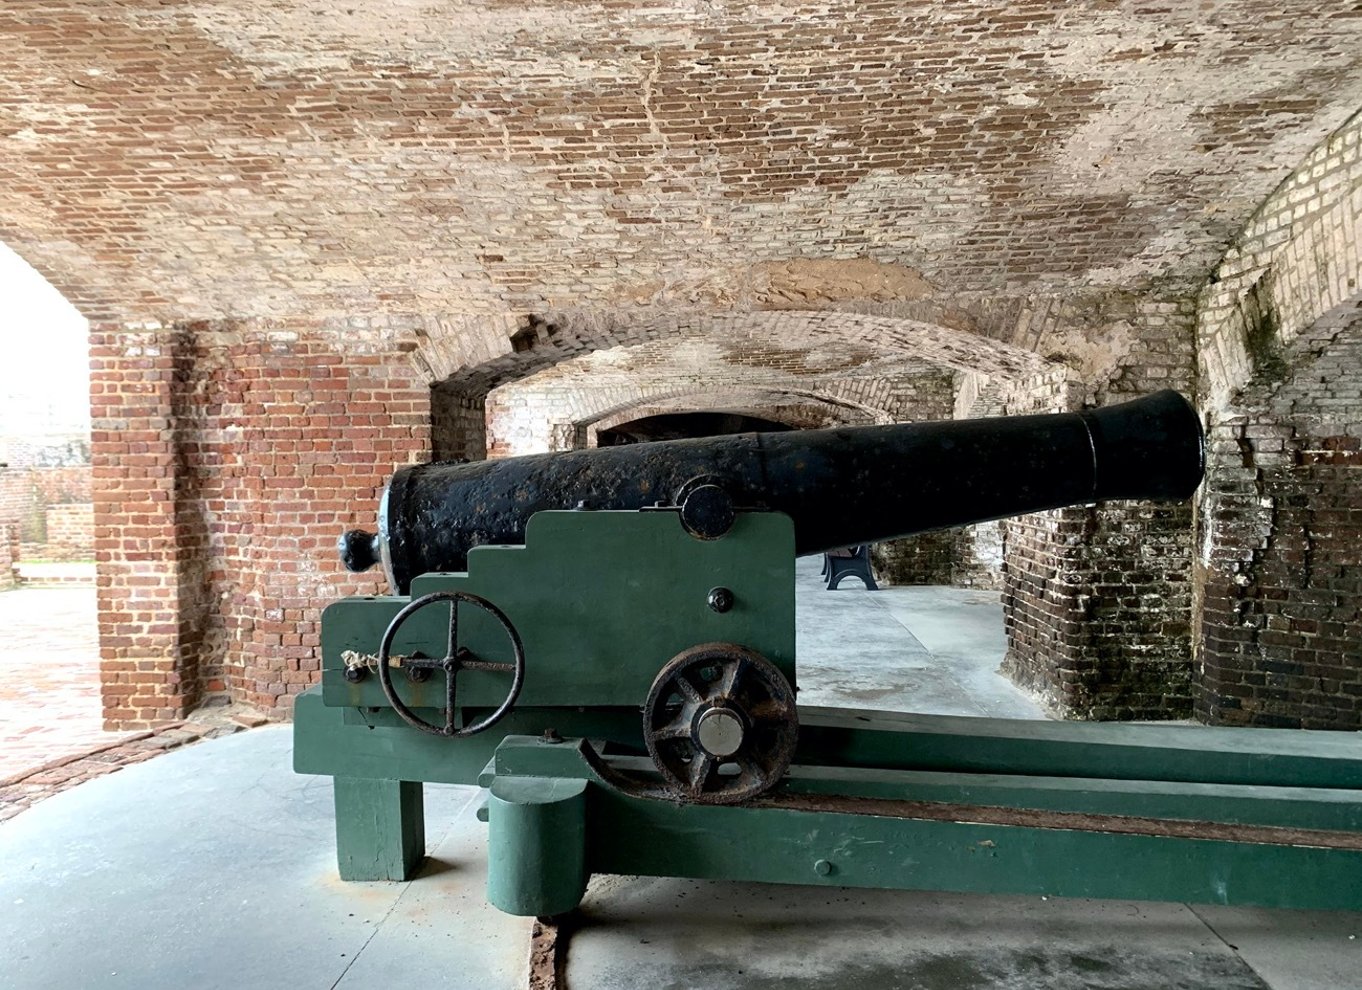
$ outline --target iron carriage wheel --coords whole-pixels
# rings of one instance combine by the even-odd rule
[[[794,692],[779,668],[754,650],[733,643],[707,643],[685,650],[666,664],[656,676],[644,706],[643,723],[645,742],[654,763],[670,788],[686,799],[703,804],[731,804],[750,799],[774,787],[789,767],[797,741],[798,721]]]

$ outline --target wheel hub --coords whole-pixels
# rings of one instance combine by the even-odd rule
[[[696,728],[696,738],[705,751],[716,757],[729,757],[741,748],[744,737],[744,728],[742,720],[735,712],[723,707],[714,707],[703,712],[698,720]]]

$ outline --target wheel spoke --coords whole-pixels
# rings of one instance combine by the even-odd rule
[[[704,699],[696,687],[682,671],[675,678],[675,682],[678,692],[684,696],[687,701],[696,704],[702,703]]]
[[[716,694],[721,698],[732,698],[737,689],[740,682],[750,665],[746,657],[740,656],[727,665]]]
[[[766,769],[749,757],[744,757],[736,760],[741,772],[754,778],[757,786],[761,788],[766,786],[768,775]]]
[[[704,786],[715,764],[715,759],[707,753],[701,751],[697,751],[691,762],[689,773],[689,783],[692,793],[700,793],[704,791]]]
[[[691,732],[689,719],[681,716],[659,728],[652,730],[653,738],[659,741],[665,741],[681,739],[689,739]]]
[[[456,658],[458,650],[458,599],[450,600],[450,614],[448,632],[448,641],[446,657],[450,659]]]
[[[781,699],[773,698],[767,698],[751,706],[747,710],[749,717],[755,721],[765,721],[771,719],[783,719],[789,712],[789,705]]]
[[[452,720],[455,709],[456,697],[456,688],[458,668],[446,669],[446,696],[448,716],[448,720]]]

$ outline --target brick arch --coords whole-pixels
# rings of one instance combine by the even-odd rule
[[[1362,419],[1362,258],[1357,232],[1362,228],[1362,112],[1318,145],[1264,203],[1238,236],[1199,301],[1198,339],[1208,434],[1207,476],[1198,501],[1196,579],[1200,603],[1195,630],[1197,714],[1208,722],[1351,729],[1362,726],[1354,700],[1362,674],[1353,660],[1361,631],[1362,589],[1354,579],[1362,529],[1352,523],[1362,502],[1358,424]]]
[[[667,348],[722,344],[740,364],[745,348],[786,348],[791,376],[855,367],[862,377],[899,375],[911,369],[933,369],[954,374],[968,372],[987,381],[1026,381],[1074,374],[1032,351],[979,335],[910,319],[827,311],[765,311],[730,313],[570,312],[525,318],[513,327],[508,322],[473,335],[465,323],[455,335],[449,325],[435,320],[417,331],[417,359],[431,380],[435,451],[436,457],[481,457],[488,447],[485,423],[487,397],[493,390],[597,352],[653,346]]]
[[[1201,393],[1212,411],[1235,401],[1235,392],[1254,391],[1259,383],[1288,378],[1291,366],[1311,359],[1347,324],[1362,300],[1362,172],[1362,110],[1313,149],[1259,208],[1229,248],[1199,299],[1198,340],[1201,368]]]
[[[981,335],[915,319],[834,311],[649,312],[645,310],[573,311],[498,320],[467,317],[456,320],[432,318],[418,331],[420,358],[435,381],[457,386],[485,386],[490,389],[577,356],[604,349],[701,336],[766,337],[777,339],[793,333],[854,346],[957,370],[1019,379],[1055,365],[1035,352]]]
[[[623,422],[643,414],[637,411],[645,405],[657,411],[714,410],[742,402],[754,409],[788,408],[793,400],[808,410],[803,422],[831,425],[886,423],[901,418],[902,404],[890,404],[896,391],[881,379],[861,379],[851,382],[824,382],[801,388],[792,381],[761,382],[725,381],[703,386],[666,381],[646,380],[586,390],[536,390],[537,375],[520,383],[512,383],[494,392],[488,401],[488,456],[503,456],[593,446],[600,419]],[[935,412],[936,419],[949,415],[944,395]],[[948,380],[936,383],[949,388]]]
[[[676,392],[640,396],[638,401],[588,413],[587,417],[572,424],[574,446],[594,447],[599,433],[638,418],[677,412],[725,410],[767,417],[798,428],[819,428],[847,425],[865,425],[890,422],[889,413],[840,399],[802,390],[720,389]]]

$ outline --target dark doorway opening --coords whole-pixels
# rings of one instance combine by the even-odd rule
[[[770,432],[787,431],[794,428],[787,424],[746,414],[711,411],[663,414],[644,417],[599,432],[597,442],[600,447],[654,441],[723,435],[751,432]]]

